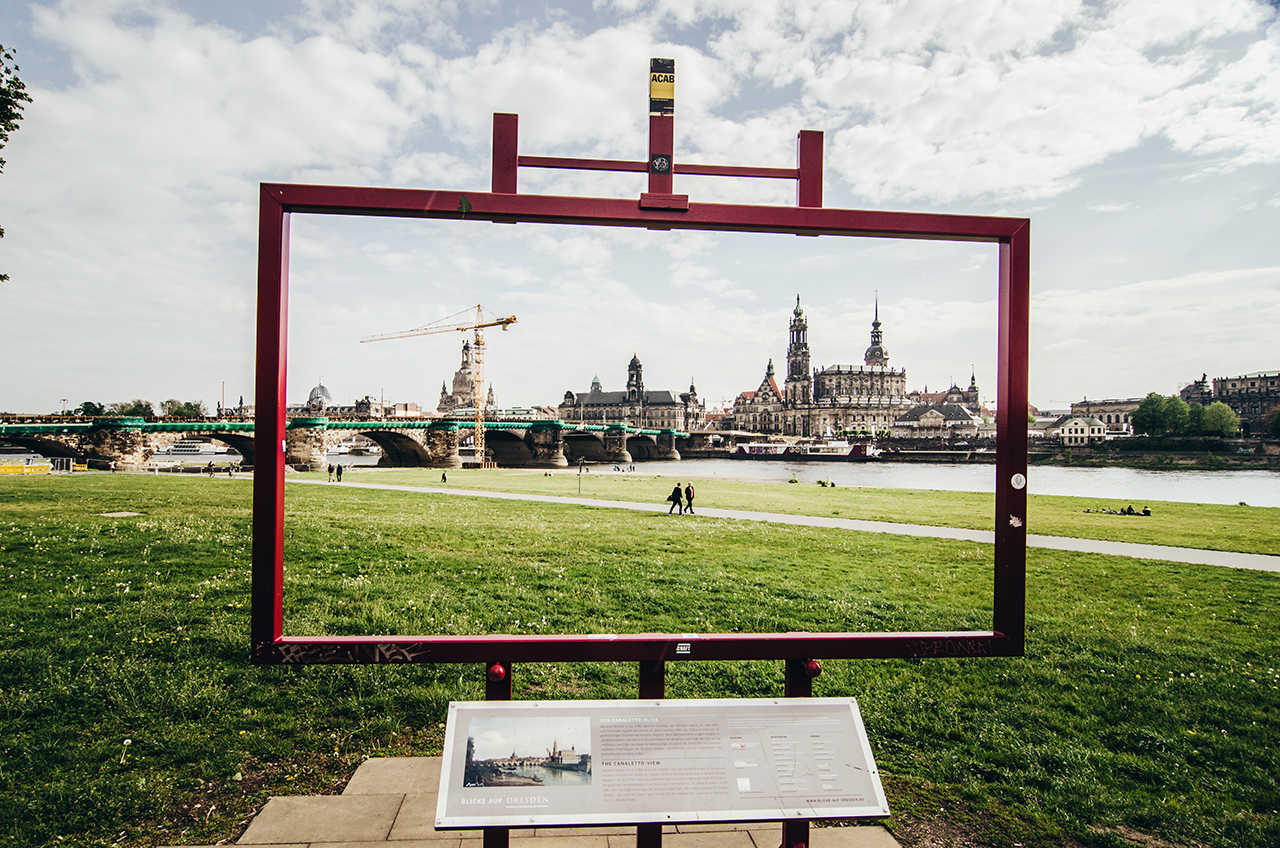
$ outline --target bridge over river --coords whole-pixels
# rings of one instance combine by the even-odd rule
[[[254,422],[241,419],[217,419],[148,421],[133,417],[103,417],[80,419],[52,416],[0,422],[0,442],[24,447],[47,456],[140,466],[155,454],[181,440],[197,436],[224,443],[243,455],[245,464],[254,463]],[[649,460],[679,460],[681,448],[704,448],[710,434],[691,434],[670,428],[647,429],[624,424],[587,424],[541,419],[516,420],[504,419],[485,422],[485,440],[491,459],[500,466],[562,468],[580,460],[620,463]],[[352,419],[321,417],[291,417],[286,422],[286,463],[297,468],[318,469],[325,465],[327,451],[358,434],[378,444],[382,451],[381,466],[462,468],[464,447],[471,441],[475,421],[446,419]]]

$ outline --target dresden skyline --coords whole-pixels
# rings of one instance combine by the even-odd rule
[[[2,154],[0,270],[0,309],[13,318],[0,353],[27,366],[0,379],[0,408],[39,413],[86,401],[190,399],[252,402],[258,182],[269,181],[486,189],[491,112],[519,112],[522,154],[639,158],[644,150],[647,58],[676,58],[676,161],[791,167],[798,129],[825,131],[825,206],[1031,217],[1032,225],[1031,402],[1055,409],[1073,400],[1173,392],[1193,379],[1279,368],[1271,341],[1280,309],[1280,89],[1280,24],[1273,4],[1235,0],[1192,9],[1122,1],[1097,8],[1073,2],[867,5],[616,0],[532,9],[515,5],[311,0],[299,3],[63,2],[7,5],[0,19],[34,99]],[[905,368],[910,389],[967,383],[971,361],[985,398],[994,396],[995,247],[983,245],[294,216],[288,398],[301,401],[321,375],[340,404],[366,394],[433,405],[457,364],[461,338],[444,336],[361,347],[359,337],[421,325],[474,303],[521,320],[509,333],[491,333],[487,376],[502,405],[550,404],[599,375],[606,388],[622,386],[629,356],[639,354],[650,387],[683,390],[690,379],[714,406],[758,385],[767,360],[785,354],[787,317],[798,291],[809,315],[814,364],[859,363],[877,290],[891,366]],[[521,170],[521,191],[631,197],[644,188],[638,176]],[[699,200],[792,204],[790,183],[678,177],[676,189]]]

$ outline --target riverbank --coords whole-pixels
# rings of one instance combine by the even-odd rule
[[[1111,467],[1150,470],[1261,470],[1280,471],[1280,453],[1250,453],[1191,451],[1160,451],[1138,452],[1105,450],[1082,446],[1068,448],[1033,445],[1029,450],[1028,461],[1031,465],[1095,468]],[[962,464],[995,465],[994,451],[970,449],[902,449],[891,450],[865,461],[879,463],[924,464]],[[680,454],[686,459],[716,459],[754,462],[755,458],[735,456],[731,451],[715,449],[689,449]],[[783,461],[805,464],[825,465],[830,461],[788,456]]]
[[[0,667],[3,808],[0,829],[14,846],[195,844],[233,837],[269,795],[337,792],[364,756],[438,755],[448,701],[484,697],[480,666],[258,668],[247,660],[251,482],[100,474],[0,482],[0,624],[7,636]],[[1280,843],[1273,776],[1280,772],[1280,669],[1275,668],[1280,578],[1267,574],[1032,549],[1028,554],[1028,644],[1025,658],[825,662],[814,694],[857,696],[895,816],[887,823],[908,846],[911,821],[934,822],[965,845],[1116,846],[1122,833],[1145,842],[1262,848]],[[291,633],[775,632],[789,630],[978,629],[991,626],[991,548],[979,544],[545,504],[483,503],[457,497],[363,490],[335,485],[290,487],[286,499],[286,630]],[[635,698],[634,664],[516,664],[517,698]],[[764,696],[782,692],[781,663],[671,663],[666,680],[670,698]]]

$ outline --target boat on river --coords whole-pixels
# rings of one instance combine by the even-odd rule
[[[879,456],[881,451],[870,443],[852,442],[841,440],[821,440],[794,444],[780,443],[741,443],[730,456],[736,459],[800,461],[824,461],[859,462],[871,460]]]

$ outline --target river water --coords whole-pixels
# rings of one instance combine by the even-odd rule
[[[1255,506],[1280,507],[1280,472],[1245,470],[1221,471],[1158,471],[1124,468],[1087,468],[1033,465],[1028,472],[1028,490],[1033,494],[1074,496],[1135,502],[1136,507],[1155,500],[1213,504],[1234,504],[1242,502]],[[994,492],[995,465],[962,463],[824,462],[798,462],[712,459],[636,463],[637,473],[715,478],[784,481],[794,478],[804,484],[828,479],[838,485],[931,490]],[[156,456],[157,461],[174,461],[202,466],[212,459],[217,465],[241,460],[239,453]],[[374,466],[380,457],[331,454],[328,461],[346,466]],[[29,457],[42,463],[45,458],[30,453],[3,453],[0,462],[21,465]],[[595,464],[596,472],[609,468],[608,464]]]

